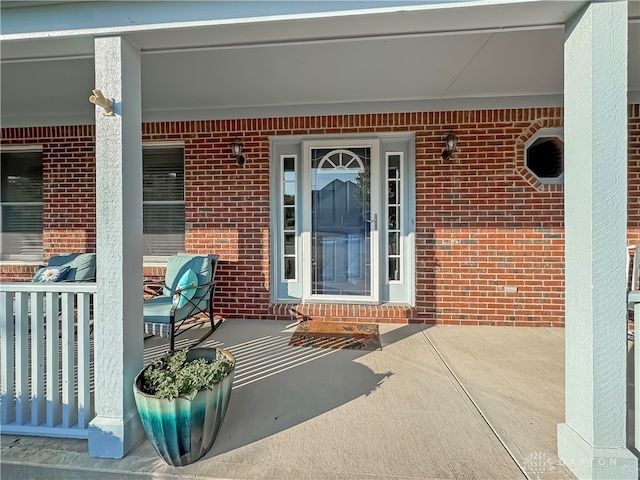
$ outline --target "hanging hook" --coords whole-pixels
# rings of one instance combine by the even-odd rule
[[[113,99],[105,98],[102,92],[98,89],[93,89],[93,95],[89,96],[89,101],[94,104],[102,108],[104,112],[104,114],[109,116],[113,115]]]

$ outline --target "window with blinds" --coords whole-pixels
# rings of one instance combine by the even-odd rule
[[[42,217],[43,207],[42,178],[42,151],[3,151],[1,155],[0,174],[1,179],[0,198],[0,216],[1,230],[0,255],[1,259],[41,260],[43,252],[43,224]]]
[[[143,152],[143,234],[144,240],[143,255],[150,257],[162,257],[172,255],[184,251],[185,237],[184,167],[184,151],[182,147],[144,147]]]

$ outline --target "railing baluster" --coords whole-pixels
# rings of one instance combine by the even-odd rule
[[[61,336],[62,342],[62,427],[69,428],[77,423],[77,411],[75,393],[75,377],[74,372],[75,368],[74,353],[75,355],[74,341],[75,337],[74,328],[73,302],[74,298],[73,294],[66,292],[61,294],[62,301],[61,324],[62,334]]]
[[[16,305],[15,324],[15,390],[16,412],[16,423],[21,424],[29,423],[30,406],[29,397],[29,334],[29,317],[28,306],[29,292],[17,292],[15,301]]]
[[[640,332],[635,332],[635,325],[640,324],[640,298],[633,298],[635,302],[633,306],[634,318],[634,354],[632,362],[633,362],[634,380],[634,401],[633,405],[628,405],[626,410],[634,409],[634,446],[640,446],[640,365],[640,345],[635,345],[635,333],[640,333]],[[628,295],[630,297],[636,292],[632,292]]]
[[[77,296],[77,332],[78,358],[77,362],[78,366],[78,427],[83,429],[88,427],[88,423],[92,418],[92,405],[90,393],[90,346],[89,303],[90,293],[79,293]]]
[[[31,295],[31,421],[32,425],[37,426],[45,422],[46,415],[45,376],[45,367],[44,344],[45,335],[43,301],[43,294],[40,292],[32,292]]]
[[[14,397],[15,393],[14,386],[15,382],[14,367],[14,331],[13,292],[1,291],[0,296],[0,398],[2,406],[0,413],[0,422],[5,425],[15,420],[15,406]]]
[[[47,362],[46,366],[47,376],[46,386],[47,404],[47,427],[54,427],[61,422],[60,383],[59,338],[58,315],[58,303],[59,293],[46,292],[46,350]]]

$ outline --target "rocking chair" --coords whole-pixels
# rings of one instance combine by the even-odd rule
[[[210,336],[223,321],[215,322],[213,311],[213,299],[215,291],[215,274],[219,257],[215,254],[203,256],[182,254],[169,257],[166,270],[164,285],[145,282],[145,293],[151,296],[143,301],[143,314],[145,339],[151,336],[169,337],[169,352],[175,351],[175,337],[199,324],[197,316],[203,315],[208,319],[211,328],[196,344],[200,343]],[[184,326],[187,327],[179,333],[175,333]]]

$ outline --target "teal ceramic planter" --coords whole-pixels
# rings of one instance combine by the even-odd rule
[[[211,361],[223,356],[233,363],[234,369],[221,381],[214,386],[213,390],[202,389],[192,397],[184,395],[170,400],[157,398],[142,391],[144,368],[136,377],[133,388],[137,408],[146,434],[157,453],[171,466],[182,466],[195,462],[210,450],[221,426],[228,406],[235,368],[235,359],[231,353],[225,350],[212,348],[196,348],[188,351],[187,362],[201,357]]]

